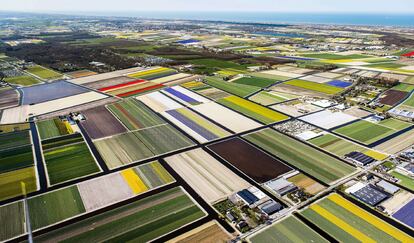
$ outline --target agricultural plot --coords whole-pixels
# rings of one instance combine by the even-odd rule
[[[304,75],[301,74],[290,72],[275,70],[267,70],[269,71],[265,71],[257,73],[256,76],[265,77],[271,78],[270,77],[278,79],[281,81],[288,80],[288,79],[297,78]],[[266,76],[263,76],[264,75]]]
[[[260,242],[274,242],[295,243],[300,241],[307,242],[329,242],[305,224],[293,216],[290,216],[285,219],[260,232],[249,239],[251,243]]]
[[[48,69],[38,65],[37,65],[27,69],[26,71],[42,79],[50,80],[55,79],[61,78],[63,75],[57,72],[50,69]]]
[[[260,90],[260,88],[258,87],[242,84],[241,84],[220,80],[216,78],[210,77],[206,77],[206,82],[207,84],[224,91],[241,97],[245,97],[255,92]]]
[[[284,113],[290,116],[296,117],[306,115],[306,114],[316,112],[322,110],[322,108],[314,105],[310,103],[299,100],[292,100],[283,103],[277,104],[271,106],[269,107],[273,109]]]
[[[411,227],[414,228],[414,200],[412,200],[409,202],[401,208],[394,214],[392,216],[398,220]]]
[[[301,80],[309,81],[317,83],[327,83],[332,80],[329,78],[319,77],[321,76],[307,75],[309,76],[301,77]]]
[[[111,95],[126,98],[124,97],[129,97],[134,96],[159,89],[165,86],[161,85],[163,84],[159,84],[151,82],[144,80],[134,80],[136,81],[132,81],[125,83],[116,85],[103,88],[100,88],[99,91],[104,92]]]
[[[244,138],[260,147],[279,158],[323,182],[329,184],[341,178],[354,172],[355,168],[333,157],[328,155],[283,134],[271,129],[266,129],[258,132],[243,136]]]
[[[98,73],[88,70],[78,70],[80,71],[75,71],[66,73],[64,74],[72,78],[77,78],[86,77],[98,74]]]
[[[211,221],[195,229],[181,235],[167,242],[170,243],[187,243],[198,242],[202,243],[219,242],[228,242],[232,237],[224,230],[222,228],[216,221]]]
[[[11,132],[16,132],[20,131],[29,130],[30,128],[30,124],[28,123],[20,123],[18,124],[12,124],[4,125],[0,125],[0,134],[3,134]]]
[[[0,151],[10,149],[17,147],[31,144],[30,133],[27,129],[26,131],[10,132],[11,133],[0,134]]]
[[[11,84],[13,84],[23,86],[29,86],[40,83],[41,82],[37,79],[31,76],[27,75],[23,75],[19,76],[11,77],[7,77],[6,76],[5,81]]]
[[[173,177],[163,168],[159,162],[154,161],[149,163],[124,170],[118,173],[114,173],[79,183],[78,188],[84,205],[87,212],[93,211],[103,207],[105,207],[118,202],[123,201],[145,192],[164,185],[173,182]]]
[[[9,88],[0,88],[0,109],[2,109],[18,105],[19,103],[19,96],[17,91]]]
[[[76,95],[58,99],[45,102],[33,105],[25,105],[7,109],[3,111],[3,114],[1,118],[1,123],[5,124],[12,123],[21,123],[26,121],[28,117],[33,116],[37,116],[58,111],[63,115],[78,109],[80,105],[83,105],[92,102],[109,98],[107,96],[99,93],[93,92],[88,92]],[[50,117],[56,116],[55,114]]]
[[[138,79],[151,80],[160,78],[171,75],[176,74],[176,71],[172,69],[161,67],[154,67],[156,68],[151,68],[153,69],[139,71],[135,73],[130,74],[127,76],[135,79]]]
[[[283,83],[279,83],[281,84],[277,84],[271,87],[270,90],[274,91],[288,94],[293,95],[303,96],[316,97],[329,98],[331,95],[323,93],[308,89],[297,86],[290,85]]]
[[[173,123],[179,127],[185,132],[194,138],[198,141],[202,143],[224,137],[231,134],[225,130],[217,125],[194,112],[186,108],[179,108],[181,109],[171,110],[161,113],[165,117]]]
[[[75,136],[67,136],[54,139],[46,140],[42,142],[43,152],[48,175],[49,183],[52,185],[64,182],[89,175],[100,172],[101,170],[97,164],[88,147],[80,134],[75,134]]]
[[[232,96],[219,100],[218,103],[222,104],[245,115],[255,119],[265,124],[268,124],[285,120],[289,118],[289,117],[280,113],[252,102],[236,96]]]
[[[352,85],[352,83],[339,80],[333,80],[326,83],[326,84],[340,88],[346,88]]]
[[[272,157],[246,142],[238,138],[234,138],[208,146],[208,148],[254,180],[259,183],[263,183],[276,178],[293,170],[293,169],[274,157]]]
[[[0,173],[8,172],[28,167],[33,165],[34,163],[34,157],[31,144],[26,146],[23,146],[11,149],[3,150],[0,151]]]
[[[191,106],[209,102],[211,101],[199,95],[180,86],[173,86],[175,87],[164,88],[163,93],[179,101],[187,106]]]
[[[401,83],[397,85],[392,88],[392,90],[395,90],[404,92],[408,92],[408,93],[413,91],[414,89],[414,85],[407,84],[403,83]]]
[[[185,82],[185,80],[188,80],[193,78],[192,75],[188,74],[180,73],[176,73],[178,74],[173,74],[168,76],[155,79],[151,80],[152,82],[160,84],[167,84],[181,82]]]
[[[0,207],[0,222],[2,222],[2,227],[0,227],[0,241],[4,241],[25,233],[26,231],[26,226],[24,220],[24,206],[22,200],[17,202]]]
[[[88,90],[65,81],[56,82],[27,87],[21,89],[23,94],[22,103],[23,105],[36,104],[44,102],[62,98],[80,94],[88,92]]]
[[[16,170],[3,173],[0,174],[0,201],[18,196],[23,195],[21,182],[23,182],[25,185],[27,193],[33,192],[38,190],[35,167],[28,167]]]
[[[141,140],[137,138],[134,133],[130,132],[108,138],[94,141],[96,147],[103,159],[109,168],[115,168],[124,165],[132,163],[132,162],[142,160],[153,156],[153,153],[145,145]]]
[[[330,95],[336,94],[342,91],[344,89],[333,86],[325,84],[308,81],[297,79],[293,80],[292,80],[285,82],[284,83],[284,84],[293,86],[306,89],[309,90],[318,92]]]
[[[239,177],[206,152],[200,148],[165,158],[166,162],[200,195],[203,199],[212,204],[230,195],[250,186],[249,183]]]
[[[371,144],[406,128],[410,127],[409,123],[404,122],[391,118],[376,123],[365,120],[360,120],[343,127],[334,130],[334,132],[338,133],[365,144]]]
[[[358,120],[358,118],[339,111],[324,110],[324,111],[319,112],[299,118],[304,121],[312,124],[316,126],[321,127],[325,129],[329,129],[348,123],[353,121]]]
[[[138,100],[142,102],[153,110],[159,113],[169,110],[170,110],[176,109],[184,107],[182,105],[165,95],[159,92],[154,92],[152,93],[137,97]]]
[[[122,133],[126,132],[128,130],[103,106],[93,108],[82,112],[86,119],[86,121],[84,121],[80,124],[84,127],[88,134],[92,139],[96,139],[111,136]]]
[[[348,141],[339,137],[335,136],[331,134],[325,134],[325,135],[315,138],[308,140],[308,142],[314,145],[332,153],[340,157],[342,157],[351,152],[355,151],[362,152],[367,151],[367,149],[357,144]]]
[[[391,175],[397,179],[398,179],[398,184],[399,184],[408,188],[412,190],[414,190],[414,180],[410,177],[406,175],[404,175],[394,170],[395,171],[391,171],[390,174]]]
[[[412,145],[412,138],[414,135],[414,130],[410,130],[398,136],[388,140],[374,147],[375,150],[381,151],[385,153],[392,154],[397,153],[408,147]]]
[[[99,80],[92,82],[84,84],[83,86],[94,89],[98,90],[102,89],[104,90],[108,87],[113,87],[118,85],[122,85],[127,83],[135,81],[136,80],[128,77],[122,76],[120,77],[114,77],[112,78]]]
[[[239,78],[232,81],[230,82],[241,84],[258,87],[262,88],[267,87],[275,83],[276,81],[272,79],[269,79],[257,77],[241,77],[243,78]]]
[[[77,186],[72,186],[60,190],[54,191],[48,193],[33,197],[28,199],[28,205],[30,217],[31,226],[33,230],[39,229],[59,222],[78,215],[85,212],[85,209],[82,202]]]
[[[74,132],[70,125],[67,121],[63,121],[57,118],[49,120],[41,121],[40,121],[36,123],[37,125],[38,131],[41,138],[43,140],[55,137],[72,134]]]
[[[53,242],[60,241],[67,241],[74,242],[78,241],[93,242],[109,241],[118,242],[125,242],[129,241],[142,242],[147,242],[179,228],[205,216],[205,213],[179,188],[176,188],[148,197],[100,214],[54,231],[47,233],[36,238],[37,241],[49,241]]]
[[[139,101],[135,99],[126,99],[122,101],[114,104],[108,105],[108,109],[130,130],[136,130],[158,125],[165,124],[165,122],[156,114],[154,112]]]
[[[258,123],[223,106],[213,102],[209,102],[211,103],[202,104],[194,107],[193,109],[219,124],[229,129],[234,132],[238,133],[260,127],[261,125]],[[239,122],[233,122],[237,120]]]
[[[316,181],[311,178],[307,176],[302,173],[299,173],[295,175],[288,178],[287,179],[287,180],[295,185],[299,188],[301,188],[306,192],[312,195],[315,195],[324,189],[325,189],[325,187]]]
[[[294,95],[290,94],[285,94],[280,92],[272,91],[263,91],[259,93],[248,98],[250,100],[265,106],[282,102],[298,98],[299,96]]]
[[[409,93],[404,91],[396,90],[390,89],[392,90],[388,90],[379,97],[378,102],[385,105],[394,106],[398,104],[402,101],[408,97]]]
[[[153,154],[158,155],[173,151],[194,145],[194,143],[184,135],[170,125],[162,125],[160,126],[154,127],[146,129],[140,130],[134,133],[152,152]]]
[[[358,241],[367,242],[393,242],[397,241],[404,242],[409,242],[413,240],[410,236],[355,205],[337,194],[331,194],[326,198],[312,205],[308,208],[301,212],[301,214],[322,229],[339,241],[344,242],[354,242]]]
[[[210,86],[205,84],[202,82],[193,81],[187,83],[181,84],[181,86],[191,90],[201,95],[209,98],[213,100],[216,100],[230,96],[231,94],[228,93],[224,91]]]

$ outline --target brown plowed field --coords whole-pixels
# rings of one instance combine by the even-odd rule
[[[263,183],[275,178],[292,170],[291,168],[275,158],[270,156],[246,142],[238,138],[235,138],[208,146],[208,148],[243,172],[254,180],[259,183]]]
[[[387,90],[379,99],[379,103],[391,106],[393,106],[397,104],[401,101],[407,97],[408,93],[406,92],[401,91],[397,90]]]
[[[87,110],[81,113],[86,117],[86,121],[83,121],[82,124],[86,130],[88,134],[92,139],[96,139],[110,136],[126,132],[127,130],[104,106],[100,106],[95,108]]]

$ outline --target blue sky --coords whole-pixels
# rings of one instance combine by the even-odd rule
[[[71,0],[1,0],[0,10],[13,10],[29,12],[72,11],[97,12],[102,11],[151,11],[155,10],[160,11],[261,11],[284,12],[353,12],[376,13],[414,13],[414,0],[169,0]]]

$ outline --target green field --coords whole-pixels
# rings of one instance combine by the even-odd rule
[[[337,159],[319,151],[311,147],[272,129],[268,128],[242,137],[262,148],[270,153],[314,177],[327,184],[331,183],[341,178],[354,172],[355,168]]]
[[[39,134],[42,140],[43,140],[64,135],[67,135],[73,133],[72,129],[67,122],[64,122],[57,118],[55,119],[48,120],[37,122],[37,126]]]
[[[313,58],[323,59],[334,60],[339,60],[354,59],[358,59],[369,58],[370,56],[358,54],[346,55],[341,55],[330,53],[314,53],[310,54],[301,54],[300,56],[304,57]]]
[[[306,209],[300,213],[306,218],[340,242],[408,242],[413,241],[411,237],[395,228],[389,224],[383,221],[347,200],[337,194],[332,194]]]
[[[414,96],[413,93],[410,97],[405,100],[402,104],[404,106],[414,107]]]
[[[241,77],[243,78],[239,78],[231,82],[235,83],[247,85],[254,86],[262,88],[269,86],[275,83],[275,80],[263,78],[255,77]]]
[[[2,173],[24,168],[30,166],[34,164],[34,158],[33,154],[32,147],[31,145],[27,146],[19,147],[15,149],[13,149],[0,151],[0,173]]]
[[[0,134],[0,151],[17,147],[31,144],[30,135],[30,133],[27,129],[26,131],[12,132],[10,133]]]
[[[11,84],[13,84],[25,86],[29,86],[35,84],[40,83],[40,81],[33,77],[28,75],[23,75],[21,76],[11,77],[5,78],[5,81]]]
[[[37,190],[37,183],[35,171],[35,167],[28,167],[23,169],[15,170],[10,172],[2,173],[0,175],[0,201],[22,195],[22,191],[21,182],[24,182],[26,186],[26,191],[29,193]]]
[[[227,61],[214,59],[196,59],[192,60],[189,60],[189,62],[195,65],[199,65],[204,66],[207,68],[214,68],[225,69],[229,68],[233,69],[244,70],[246,69],[244,65],[241,65],[231,61]]]
[[[78,186],[73,186],[48,193],[28,199],[28,206],[30,213],[30,218],[32,229],[37,229],[56,223],[77,215],[85,212],[85,209],[77,187]]]
[[[366,65],[366,67],[377,68],[389,70],[392,70],[400,68],[405,66],[406,65],[390,62],[388,63],[378,63]]]
[[[26,71],[34,75],[43,79],[57,79],[62,77],[62,74],[59,73],[50,69],[45,68],[41,66],[37,65],[38,66],[34,66],[27,69]]]
[[[94,143],[97,149],[105,162],[109,168],[113,168],[128,164],[132,162],[142,160],[154,156],[154,155],[147,146],[134,135],[135,134],[131,132],[95,141]]]
[[[315,242],[319,243],[324,242],[329,242],[321,236],[303,223],[294,216],[290,216],[275,224],[263,231],[257,234],[250,238],[251,243],[270,242],[297,243],[302,242]]]
[[[158,155],[176,150],[193,145],[195,144],[188,138],[170,125],[164,125],[137,131],[133,134],[146,145],[146,147],[150,149],[153,154]]]
[[[17,202],[0,207],[0,220],[1,224],[0,231],[0,241],[4,241],[6,240],[25,233],[26,229],[24,219],[24,206],[22,201]]]
[[[401,83],[397,85],[392,88],[393,90],[397,90],[405,92],[410,92],[414,90],[414,85],[407,84],[403,83]]]
[[[17,124],[0,125],[0,134],[5,134],[5,133],[21,131],[25,130],[29,130],[30,128],[30,124],[28,123],[15,123]]]
[[[53,185],[88,175],[99,172],[100,170],[89,150],[85,142],[78,143],[57,147],[43,151],[50,184]]]
[[[247,85],[229,82],[225,81],[212,77],[206,77],[206,83],[212,86],[232,94],[239,96],[244,97],[257,91],[261,89],[258,87]]]
[[[265,106],[273,104],[282,102],[300,97],[298,96],[293,95],[289,94],[286,94],[274,91],[268,92],[270,91],[263,91],[249,98],[249,100],[251,100]]]
[[[140,200],[131,203],[78,222],[73,224],[37,237],[35,240],[41,242],[47,241],[54,242],[58,241],[71,242],[147,242],[151,240],[173,231],[184,225],[192,222],[204,216],[205,215],[180,188],[174,188]]]
[[[274,80],[274,82],[279,81],[284,81],[292,78],[284,76],[270,74],[257,72],[253,72],[255,73],[250,73],[247,75],[254,77],[269,79]]]
[[[398,183],[412,190],[414,190],[414,179],[411,178],[407,176],[402,174],[395,171],[390,172],[390,174],[396,178],[400,180],[399,181]]]
[[[354,151],[359,151],[359,152],[367,150],[367,149],[361,146],[336,136],[329,134],[324,134],[326,135],[309,140],[308,142],[314,145],[332,153],[340,157],[342,157],[347,154]]]
[[[289,117],[273,110],[254,103],[252,102],[236,96],[229,96],[218,101],[218,103],[222,104],[247,116],[257,120],[265,124],[269,124],[280,121],[288,119]]]
[[[333,131],[365,144],[370,144],[393,134],[398,131],[408,127],[411,125],[408,123],[402,122],[395,119],[389,118],[391,119],[384,120],[378,123],[374,123],[363,120],[358,121],[337,129]]]
[[[135,99],[125,99],[124,101],[114,104],[108,105],[108,109],[117,116],[120,121],[130,130],[135,130],[158,125],[166,123],[160,117],[147,107],[139,101]]]
[[[333,95],[331,94],[336,94],[342,91],[344,89],[333,86],[321,83],[319,83],[308,81],[296,79],[295,80],[291,80],[283,83],[285,84],[294,86],[310,90],[323,93]]]

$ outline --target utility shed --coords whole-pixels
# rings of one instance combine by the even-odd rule
[[[279,211],[283,208],[281,204],[272,200],[270,200],[266,202],[258,206],[258,207],[262,212],[268,216],[269,216]]]
[[[400,190],[400,188],[384,180],[379,181],[376,185],[382,189],[386,192],[391,193],[389,194],[394,194]]]

